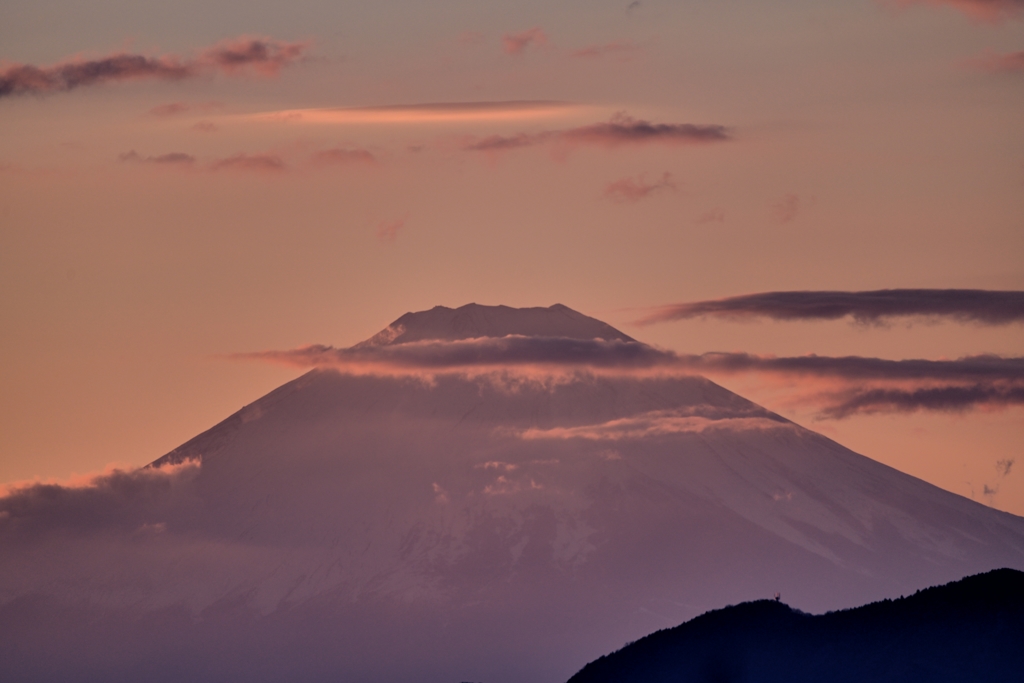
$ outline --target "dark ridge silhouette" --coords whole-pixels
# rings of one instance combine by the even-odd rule
[[[759,600],[712,611],[674,628],[661,630],[590,663],[570,679],[569,683],[647,683],[724,682],[762,683],[927,681],[931,683],[983,681],[987,683],[1021,681],[1024,671],[1021,647],[1024,642],[1024,571],[1000,569],[919,591],[913,595],[819,615],[806,614],[777,600]]]

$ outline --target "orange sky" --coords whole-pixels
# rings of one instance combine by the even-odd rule
[[[295,369],[223,359],[226,354],[320,343],[345,346],[367,338],[407,311],[472,302],[526,306],[561,303],[608,322],[636,338],[683,353],[714,351],[941,359],[981,353],[1024,356],[1024,324],[988,327],[947,322],[861,326],[844,321],[809,323],[685,321],[640,328],[632,324],[646,307],[762,291],[914,287],[1024,290],[1024,73],[1012,56],[1024,49],[1020,3],[946,2],[777,3],[579,2],[548,3],[388,2],[337,5],[329,2],[157,4],[8,0],[0,11],[0,74],[30,64],[52,79],[46,88],[0,95],[0,481],[50,478],[151,461],[298,373]],[[1024,515],[1024,409],[888,414],[824,421],[765,378],[729,376],[721,383],[870,457],[996,507]],[[671,138],[626,142],[592,134],[617,119],[725,131],[725,139]],[[71,81],[61,68],[119,54],[144,55],[150,69],[99,82]],[[269,57],[238,62],[238,36],[266,36]],[[1020,468],[1001,475],[995,463],[1010,459]]]

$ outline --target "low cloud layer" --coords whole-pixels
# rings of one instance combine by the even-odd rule
[[[92,476],[82,482],[66,483],[33,483],[9,485],[0,490],[0,536],[10,539],[46,532],[83,533],[112,529],[129,532],[160,533],[167,527],[165,523],[173,510],[180,519],[180,513],[188,509],[186,487],[199,474],[200,462],[192,460],[155,469],[150,467],[132,470],[115,470]]]
[[[39,95],[70,91],[78,88],[130,80],[148,80],[177,81],[217,71],[233,75],[252,73],[271,76],[300,59],[308,47],[307,43],[290,43],[268,38],[243,37],[223,42],[201,51],[196,58],[186,59],[171,55],[153,57],[139,54],[120,53],[95,59],[71,58],[50,66],[38,66],[27,64],[13,64],[0,72],[0,98],[21,95]]]
[[[806,320],[833,320],[849,317],[860,323],[881,323],[896,317],[944,318],[966,323],[997,325],[1024,321],[1024,291],[1014,291],[954,289],[890,289],[886,290],[855,292],[833,291],[802,291],[768,292],[718,299],[677,304],[657,308],[636,323],[642,325],[709,316],[736,319],[766,318],[785,321]]]

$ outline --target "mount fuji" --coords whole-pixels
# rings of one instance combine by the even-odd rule
[[[472,305],[406,314],[374,337],[348,349],[313,347],[263,356],[315,366],[139,471],[106,474],[83,486],[32,485],[0,497],[0,660],[11,681],[295,681],[558,683],[604,652],[722,605],[783,595],[787,603],[808,613],[852,607],[1001,567],[1024,569],[1024,519],[968,500],[850,451],[699,376],[680,374],[665,353],[564,306],[524,309]]]

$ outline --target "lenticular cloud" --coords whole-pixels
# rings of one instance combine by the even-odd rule
[[[464,370],[534,366],[571,369],[657,368],[678,365],[676,355],[635,341],[606,340],[598,339],[586,340],[555,337],[533,337],[518,335],[509,335],[501,338],[482,338],[448,341],[419,341],[383,346],[362,346],[339,348],[323,345],[312,345],[291,350],[232,354],[233,358],[271,361],[302,367],[327,367],[356,372]]]
[[[896,317],[944,318],[961,322],[992,325],[1024,322],[1024,292],[968,289],[888,289],[884,290],[854,292],[836,291],[799,291],[765,292],[719,299],[667,305],[655,309],[636,323],[643,325],[702,317],[745,319],[764,318],[787,321],[806,320],[834,320],[849,317],[860,323],[880,323]]]

